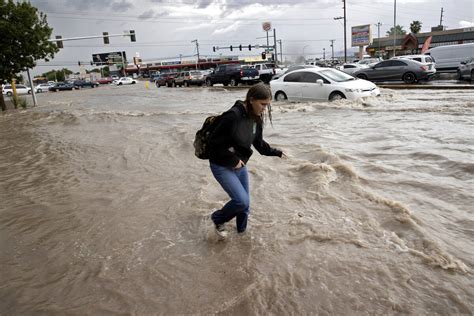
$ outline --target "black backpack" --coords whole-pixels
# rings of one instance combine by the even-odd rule
[[[210,151],[209,138],[212,133],[215,129],[220,119],[225,112],[219,115],[210,116],[206,118],[201,128],[196,133],[193,145],[195,149],[195,156],[201,159],[209,159]],[[230,111],[235,110],[232,108]]]

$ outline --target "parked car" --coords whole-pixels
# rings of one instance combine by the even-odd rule
[[[32,89],[24,85],[17,84],[15,87],[16,87],[16,91],[17,95],[26,94],[30,94]],[[12,96],[13,94],[13,89],[11,85],[4,85],[2,94],[4,94],[8,96]]]
[[[364,68],[368,68],[369,66],[367,65],[355,63],[346,63],[348,64],[343,64],[343,65],[339,67],[339,70],[347,74],[351,75],[356,71]]]
[[[365,58],[361,60],[358,61],[358,64],[365,65],[369,65],[378,63],[382,61],[384,61],[379,57],[374,57],[376,58],[369,57],[371,58]]]
[[[99,84],[109,84],[113,82],[113,79],[110,77],[106,77],[104,78],[98,79],[95,81]]]
[[[99,83],[97,82],[81,80],[75,80],[73,83],[74,87],[77,89],[83,88],[87,87],[94,88],[99,86]]]
[[[187,87],[191,85],[197,85],[202,86],[204,83],[205,78],[203,74],[199,71],[194,70],[196,71],[184,71],[178,74],[175,79],[175,85],[178,86],[183,86]]]
[[[428,55],[404,55],[400,56],[393,57],[390,59],[405,59],[414,60],[419,62],[428,67],[428,71],[431,72],[436,73],[436,66],[434,61],[432,57]]]
[[[111,76],[112,80],[119,80],[119,76],[115,75],[113,75]]]
[[[457,70],[457,78],[458,80],[462,80],[466,79],[467,80],[474,81],[474,56],[469,59],[460,63]]]
[[[270,82],[271,91],[276,101],[288,100],[293,101],[305,101],[309,100],[324,101],[332,101],[342,99],[347,99],[352,100],[364,97],[375,96],[379,96],[380,92],[376,85],[371,82],[365,80],[357,79],[336,69],[316,67],[318,68],[308,68],[296,70],[286,74],[279,78]]]
[[[244,68],[239,64],[223,64],[225,65],[220,65],[211,73],[206,77],[206,85],[211,86],[215,84],[222,84],[226,86],[230,84],[232,86],[236,86],[240,83],[253,83],[259,81],[259,75],[257,70],[253,68]]]
[[[75,88],[73,84],[69,83],[61,82],[57,82],[59,83],[55,83],[54,85],[49,88],[49,91],[58,92],[56,91],[72,90]]]
[[[429,80],[435,73],[428,71],[428,67],[414,60],[402,59],[394,60],[396,59],[390,59],[378,63],[367,68],[358,70],[354,74],[357,78],[373,81],[403,81],[406,83],[414,83],[423,80]]]
[[[47,83],[43,83],[38,85],[35,87],[35,92],[37,93],[41,93],[45,91],[49,91],[49,88],[53,86],[54,84]]]
[[[427,50],[425,54],[429,55],[435,60],[436,66],[438,72],[456,72],[460,63],[474,57],[474,43],[468,43],[466,44],[449,45],[434,47],[428,50]]]
[[[177,73],[163,73],[156,77],[155,84],[158,88],[162,86],[173,87],[175,86],[175,78],[177,75]]]
[[[119,79],[112,82],[116,85],[123,85],[136,84],[136,80],[133,79],[129,77],[122,77]]]
[[[308,68],[319,68],[321,67],[314,65],[310,65],[307,64],[303,65],[292,65],[287,68],[286,71],[282,71],[281,73],[277,74],[272,77],[272,80],[275,80],[286,74],[290,73],[296,70]]]

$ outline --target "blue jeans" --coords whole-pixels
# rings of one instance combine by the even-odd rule
[[[249,189],[248,172],[246,166],[239,169],[235,169],[218,165],[211,162],[210,167],[213,174],[216,179],[229,196],[231,200],[225,204],[223,208],[214,212],[211,216],[213,222],[217,225],[222,224],[231,220],[235,217],[237,230],[239,233],[243,233],[246,229],[249,212],[249,206],[250,200]]]

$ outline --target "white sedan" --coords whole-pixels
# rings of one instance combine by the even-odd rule
[[[291,101],[308,101],[312,100],[321,101],[330,101],[342,99],[354,100],[359,98],[380,95],[380,91],[374,83],[364,80],[355,78],[338,70],[330,68],[307,68],[294,71],[270,82],[272,92],[276,101],[290,100]]]
[[[119,79],[112,82],[116,85],[121,85],[136,84],[136,80],[133,79],[129,77],[122,77]]]
[[[31,88],[24,85],[17,84],[15,87],[16,88],[16,92],[18,95],[25,94],[30,94],[31,92]],[[4,85],[3,88],[2,93],[8,96],[12,96],[13,94],[13,88],[11,85],[7,84],[8,85]]]

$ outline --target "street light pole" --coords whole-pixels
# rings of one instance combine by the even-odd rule
[[[347,49],[346,32],[346,0],[343,0],[344,6],[344,61],[346,64],[347,60]]]
[[[380,50],[381,45],[380,40],[380,26],[383,24],[380,22],[379,21],[376,25],[378,29],[378,56],[380,59],[380,53],[381,55]]]
[[[394,31],[393,48],[393,57],[397,56],[396,55],[396,24],[396,0],[394,0],[394,28],[393,33]]]

